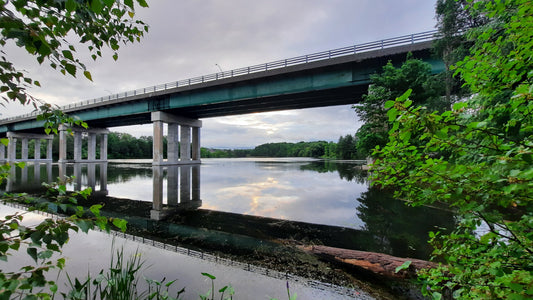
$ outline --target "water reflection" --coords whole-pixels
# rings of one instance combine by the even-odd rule
[[[357,208],[357,214],[365,224],[362,230],[372,233],[372,241],[368,241],[369,249],[371,251],[383,253],[389,253],[396,256],[405,257],[422,257],[431,252],[431,248],[425,239],[430,231],[440,231],[453,229],[455,226],[455,221],[452,213],[448,211],[440,209],[435,209],[428,207],[411,207],[393,197],[391,192],[386,192],[374,187],[369,187],[369,189],[358,198],[360,204]]]
[[[10,167],[9,175],[10,174],[6,181],[4,189],[7,192],[23,192],[20,190],[20,186],[28,187],[29,189],[23,191],[29,192],[41,190],[42,182],[53,182],[52,163],[50,162],[34,162],[36,163],[30,164],[23,168],[19,168],[15,166]]]
[[[200,198],[200,165],[178,165],[174,166],[153,166],[153,206],[150,215],[153,220],[160,220],[166,217],[170,214],[185,210],[193,210],[202,206],[202,202]],[[163,186],[165,169],[166,171],[167,190],[166,200],[167,204],[163,205],[164,191]]]
[[[247,159],[206,159],[202,165],[152,166],[148,164],[91,163],[75,164],[29,164],[25,169],[14,169],[4,189],[10,192],[37,192],[42,182],[48,182],[58,177],[75,176],[75,182],[68,187],[70,191],[90,186],[94,191],[93,196],[81,205],[103,204],[105,213],[111,216],[128,219],[130,225],[138,231],[162,238],[175,239],[205,239],[202,246],[218,247],[216,243],[226,244],[232,242],[250,245],[264,245],[267,241],[296,240],[305,243],[315,243],[344,248],[381,252],[400,256],[427,257],[430,251],[426,243],[428,231],[435,230],[435,226],[454,228],[454,218],[450,212],[429,208],[410,208],[383,191],[368,187],[365,172],[355,163],[305,160]]]

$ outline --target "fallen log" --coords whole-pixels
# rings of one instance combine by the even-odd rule
[[[325,246],[299,246],[299,248],[306,252],[314,254],[324,258],[352,266],[358,268],[362,268],[375,274],[391,278],[401,279],[412,278],[416,277],[419,270],[426,268],[431,268],[436,266],[436,264],[425,260],[406,258],[401,258],[385,254],[370,252],[346,249],[337,248]],[[411,262],[408,268],[396,272],[396,269],[407,261],[411,261]]]

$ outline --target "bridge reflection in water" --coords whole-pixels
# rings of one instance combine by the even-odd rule
[[[165,167],[161,166],[153,166],[153,207],[150,213],[151,219],[160,220],[168,216],[181,210],[190,210],[199,208],[202,204],[200,197],[200,165],[170,165]],[[164,181],[164,174],[165,168],[167,175],[167,204],[163,205],[164,191],[163,187]]]
[[[51,162],[43,163],[36,162],[28,164],[23,168],[12,166],[5,188],[5,192],[40,192],[43,183],[50,183],[56,180],[64,180],[68,177],[74,177],[72,183],[66,187],[72,191],[79,191],[86,188],[92,188],[91,198],[100,198],[108,195],[108,163],[58,163],[56,175]],[[203,205],[200,196],[200,165],[171,165],[167,166],[152,166],[153,178],[152,208],[149,216],[154,220],[161,220],[173,214],[186,210],[194,210],[199,208]],[[168,185],[164,190],[165,177]],[[141,199],[146,202],[151,199]]]

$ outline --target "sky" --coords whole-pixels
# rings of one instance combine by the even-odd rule
[[[435,28],[434,8],[436,0],[242,0],[148,0],[149,8],[138,8],[135,15],[150,26],[149,31],[140,43],[124,45],[119,51],[118,61],[113,60],[109,51],[104,53],[104,57],[93,62],[78,45],[78,55],[92,74],[92,82],[81,76],[74,78],[63,75],[44,64],[40,66],[29,56],[12,46],[6,47],[7,58],[15,62],[20,69],[24,69],[29,77],[40,82],[42,87],[31,88],[31,94],[45,101],[59,106],[136,89],[247,66],[388,38],[431,30]],[[323,140],[336,142],[340,136],[355,133],[361,124],[350,105],[337,106],[204,119],[201,134],[202,147],[231,148],[246,148],[272,142],[291,142]],[[129,133],[135,136],[152,135],[152,125],[109,128],[112,131]],[[8,117],[30,112],[33,108],[9,104],[0,109],[1,117]]]

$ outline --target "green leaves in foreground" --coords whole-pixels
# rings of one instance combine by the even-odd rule
[[[148,30],[148,26],[143,22],[135,18],[135,8],[148,6],[145,0],[110,1],[106,0],[78,1],[73,0],[61,1],[45,1],[30,0],[26,1],[0,1],[0,8],[3,12],[0,24],[0,47],[11,41],[17,46],[26,51],[29,56],[33,56],[39,64],[48,63],[50,67],[57,70],[65,75],[77,76],[80,70],[87,79],[92,80],[92,75],[86,68],[85,64],[77,57],[77,48],[84,47],[89,53],[90,57],[94,60],[101,56],[104,48],[110,48],[114,59],[118,59],[118,50],[122,44],[138,42]],[[7,60],[7,55],[1,57],[0,64],[0,92],[4,101],[17,101],[23,104],[33,103],[37,109],[38,102],[26,92],[30,86],[40,86],[39,82],[28,77],[11,62]]]
[[[491,17],[490,26],[474,28],[467,34],[474,44],[469,57],[456,65],[456,72],[476,94],[453,105],[451,110],[441,113],[429,111],[421,107],[412,107],[405,94],[394,102],[387,102],[389,120],[394,122],[389,134],[389,144],[373,153],[378,158],[373,167],[373,184],[395,189],[397,197],[408,200],[413,205],[424,205],[440,202],[455,210],[458,216],[457,228],[450,234],[432,233],[430,242],[434,247],[433,257],[442,264],[420,274],[423,293],[436,299],[449,295],[466,299],[522,299],[533,298],[533,74],[533,51],[530,44],[533,39],[533,7],[528,0],[471,2],[472,8],[476,13]]]
[[[124,231],[127,221],[119,219],[109,219],[101,214],[102,205],[94,205],[87,209],[77,205],[78,199],[85,199],[91,194],[91,189],[87,189],[77,192],[69,192],[65,186],[74,179],[68,176],[63,182],[44,184],[47,189],[45,199],[36,200],[25,195],[4,195],[3,200],[7,201],[33,205],[29,210],[52,210],[60,213],[73,215],[66,218],[46,218],[38,224],[33,226],[26,226],[22,224],[25,213],[17,213],[7,216],[0,221],[0,260],[7,261],[12,254],[20,255],[19,250],[22,244],[26,246],[26,254],[33,259],[36,265],[23,267],[17,272],[0,272],[0,299],[9,299],[16,296],[27,297],[24,299],[31,299],[35,298],[49,299],[51,295],[57,292],[57,286],[54,281],[47,280],[46,276],[48,271],[52,269],[63,269],[66,261],[62,258],[57,258],[53,255],[60,253],[63,246],[68,242],[70,231],[80,231],[87,232],[96,227],[108,231],[114,226]]]

